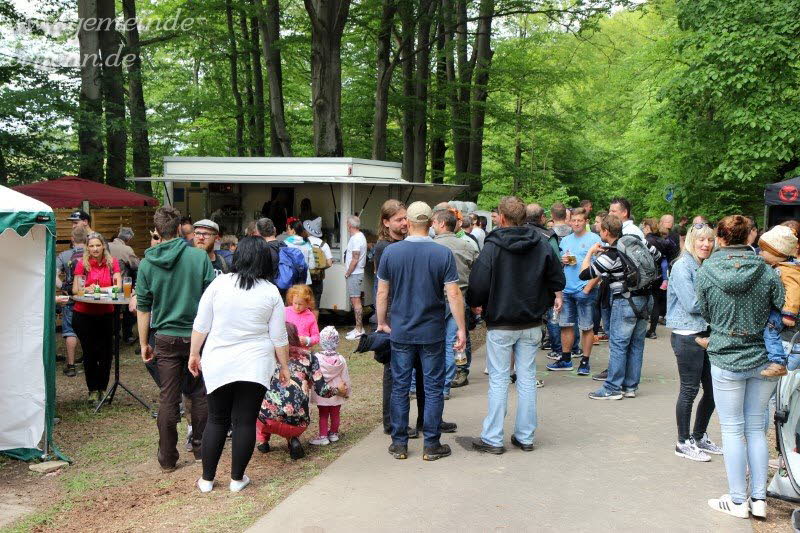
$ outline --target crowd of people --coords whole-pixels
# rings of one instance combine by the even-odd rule
[[[800,357],[791,352],[800,304],[799,222],[788,221],[761,234],[751,218],[733,214],[713,225],[702,216],[675,222],[671,214],[634,223],[632,203],[619,196],[594,217],[591,200],[571,209],[557,202],[548,210],[509,195],[492,211],[492,229],[474,213],[463,213],[446,202],[435,206],[389,200],[382,205],[376,243],[369,245],[356,215],[345,220],[350,238],[343,255],[347,294],[353,306],[355,327],[347,336],[383,364],[383,429],[392,438],[388,451],[396,460],[409,457],[408,440],[423,435],[422,459],[432,462],[453,453],[440,434],[457,431],[457,425],[442,418],[452,388],[468,386],[472,360],[470,331],[482,322],[487,330],[488,406],[481,433],[471,443],[477,452],[506,453],[503,429],[511,383],[518,396],[511,444],[525,452],[534,450],[537,424],[535,355],[540,347],[547,350],[549,372],[575,371],[602,384],[587,394],[593,400],[634,399],[639,394],[645,341],[655,338],[659,322],[669,328],[681,386],[676,401],[677,457],[707,462],[714,455],[724,455],[730,493],[708,501],[712,508],[738,517],[766,516],[768,405],[780,376],[800,366]],[[310,425],[310,402],[319,406],[319,432],[309,443],[321,447],[339,440],[340,410],[352,391],[346,360],[338,351],[339,335],[334,327],[318,328],[318,311],[325,272],[334,258],[322,238],[321,221],[307,205],[304,220],[284,217],[281,234],[268,216],[255,221],[241,240],[220,235],[220,227],[210,219],[191,223],[171,207],[161,207],[154,216],[151,247],[140,262],[128,245],[133,233],[125,227],[110,245],[91,229],[88,214],[73,214],[73,248],[57,257],[64,288],[121,286],[123,277],[137,277],[131,309],[135,311],[141,355],[160,387],[158,460],[164,471],[174,470],[179,456],[177,428],[182,400],[192,427],[187,447],[204,466],[198,489],[211,492],[226,436],[232,436],[231,491],[239,491],[249,483],[245,470],[254,450],[269,453],[273,433],[285,439],[292,459],[305,455],[299,438]],[[75,337],[81,341],[89,400],[97,402],[107,386],[110,367],[111,307],[66,304],[62,318],[67,350],[66,374],[75,376]],[[367,332],[363,306],[364,274],[370,256],[375,275],[375,331]],[[592,375],[590,366],[593,346],[609,342],[608,368]],[[721,448],[706,432],[715,409],[723,432]],[[416,424],[409,425],[410,400],[416,397]]]

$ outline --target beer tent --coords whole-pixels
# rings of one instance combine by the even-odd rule
[[[0,399],[0,452],[22,460],[38,459],[52,450],[52,434],[55,405],[55,238],[56,226],[53,210],[44,203],[8,188],[0,186],[0,253],[3,267],[0,279]]]

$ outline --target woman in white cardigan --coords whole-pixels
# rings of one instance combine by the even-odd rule
[[[284,306],[277,287],[270,282],[272,273],[271,256],[266,243],[261,237],[246,237],[241,241],[233,258],[232,272],[217,277],[207,288],[200,301],[192,332],[189,370],[194,375],[203,374],[208,396],[208,420],[203,437],[202,452],[203,476],[196,482],[201,492],[211,492],[217,467],[226,439],[228,428],[232,428],[232,457],[230,491],[238,492],[251,482],[244,472],[253,452],[257,416],[269,381],[275,370],[276,360],[280,363],[280,378],[283,383],[290,382],[287,368],[288,344],[284,315]]]

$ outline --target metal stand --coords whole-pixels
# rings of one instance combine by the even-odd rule
[[[114,381],[107,393],[100,401],[94,411],[95,415],[105,403],[111,404],[113,400],[118,386],[123,389],[141,404],[149,411],[152,411],[151,406],[120,381],[120,337],[121,321],[120,317],[121,311],[121,304],[114,305],[113,322],[113,334],[114,377]]]

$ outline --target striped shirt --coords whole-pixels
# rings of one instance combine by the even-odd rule
[[[579,274],[581,279],[591,279],[599,277],[608,284],[608,287],[612,296],[622,295],[625,291],[625,271],[624,266],[617,250],[613,248],[604,251],[596,257],[589,267]],[[654,247],[648,244],[648,249],[657,265],[661,258],[661,253]]]

